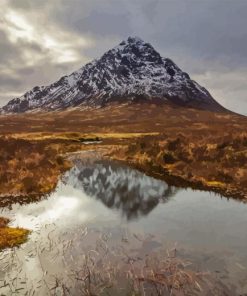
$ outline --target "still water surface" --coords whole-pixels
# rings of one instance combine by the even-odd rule
[[[102,160],[93,161],[87,160],[76,160],[73,168],[65,174],[59,183],[55,192],[48,198],[37,203],[21,206],[15,204],[11,210],[4,209],[0,215],[12,218],[12,225],[26,228],[32,230],[29,241],[19,248],[0,253],[0,295],[11,295],[15,292],[24,295],[64,295],[54,288],[55,283],[62,282],[68,283],[72,288],[76,286],[71,275],[80,267],[80,260],[85,252],[91,249],[95,249],[95,245],[99,243],[99,237],[107,236],[107,248],[128,243],[130,249],[138,250],[137,244],[141,245],[139,249],[141,257],[160,248],[170,248],[175,246],[180,256],[191,261],[195,270],[208,271],[221,290],[217,295],[247,295],[247,205],[236,201],[232,199],[228,199],[206,192],[186,190],[168,186],[165,182],[149,177],[142,173],[118,163]],[[71,295],[79,295],[74,291]]]

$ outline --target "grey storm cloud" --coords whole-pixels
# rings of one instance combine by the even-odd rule
[[[111,36],[125,38],[131,34],[139,35],[143,38],[155,43],[165,52],[168,50],[177,52],[186,50],[189,54],[193,54],[207,58],[217,58],[232,57],[227,62],[235,61],[237,63],[243,63],[247,64],[246,54],[247,48],[247,30],[246,26],[247,12],[247,1],[243,0],[203,0],[170,0],[166,1],[162,0],[139,0],[141,1],[129,0],[122,1],[114,0],[99,1],[89,0],[81,1],[75,0],[70,1],[62,0],[61,5],[58,11],[53,11],[53,18],[62,26],[67,29],[104,38]]]
[[[247,73],[247,1],[243,0],[108,0],[35,0],[3,0],[0,19],[0,104],[2,104],[14,94],[19,95],[36,85],[42,85],[50,83],[62,76],[71,72],[90,60],[103,54],[106,50],[119,43],[130,35],[136,35],[149,42],[164,56],[173,59],[180,67],[211,92],[214,97],[226,107],[241,113],[247,113],[247,86],[245,81]]]
[[[7,34],[2,30],[0,30],[0,64],[1,62],[0,67],[7,64],[17,55],[18,55],[19,50],[16,48],[12,46],[7,37]]]

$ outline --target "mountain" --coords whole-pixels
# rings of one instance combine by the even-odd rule
[[[71,107],[80,106],[103,106],[111,102],[116,101],[124,102],[140,100],[148,101],[169,102],[180,105],[187,106],[215,111],[222,111],[225,109],[215,101],[207,90],[191,79],[189,75],[181,70],[171,59],[161,57],[151,44],[145,42],[137,37],[129,37],[127,40],[123,41],[117,46],[107,52],[100,58],[94,60],[68,76],[64,76],[54,83],[47,86],[37,86],[20,97],[13,99],[1,109],[3,113],[15,113],[40,110],[45,111],[59,110]]]

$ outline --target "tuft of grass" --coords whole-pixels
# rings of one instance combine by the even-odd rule
[[[12,228],[7,226],[7,224],[11,221],[8,219],[0,217],[0,250],[6,249],[7,248],[11,248],[19,245],[26,242],[29,234],[30,234],[30,231],[22,228]]]

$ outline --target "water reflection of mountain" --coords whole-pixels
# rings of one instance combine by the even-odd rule
[[[131,168],[114,163],[105,161],[95,162],[77,162],[76,164],[64,178],[64,182],[76,188],[84,191],[88,195],[99,200],[107,206],[108,208],[120,210],[123,216],[130,220],[146,215],[150,212],[157,206],[159,202],[167,202],[171,197],[175,195],[178,189],[174,187],[169,186],[164,182],[145,175],[145,174]]]

